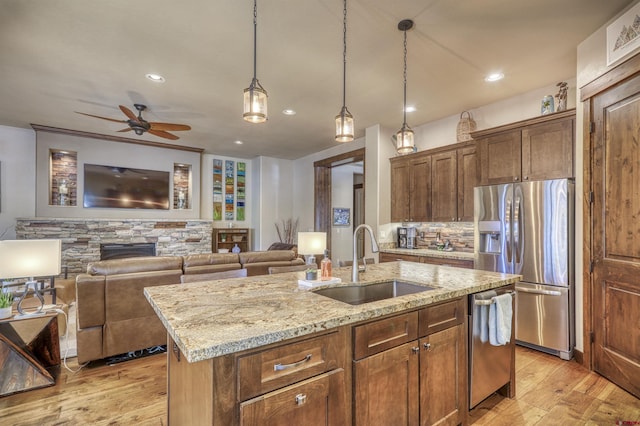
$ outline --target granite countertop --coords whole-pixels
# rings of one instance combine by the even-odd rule
[[[417,256],[424,256],[442,258],[448,259],[467,260],[474,260],[474,252],[450,251],[428,249],[408,249],[392,248],[388,248],[382,249],[381,247],[380,252],[397,254]]]
[[[368,271],[360,273],[360,285],[398,278],[414,283],[438,287],[434,290],[354,306],[316,294],[309,290],[299,288],[298,283],[304,273],[300,272],[211,281],[198,283],[148,287],[144,289],[145,296],[163,323],[172,338],[189,362],[195,362],[266,345],[336,327],[403,311],[517,282],[520,276],[475,270],[408,262],[390,262],[366,266]],[[351,278],[351,267],[333,269],[333,276],[341,278],[342,284],[331,285],[348,285]]]

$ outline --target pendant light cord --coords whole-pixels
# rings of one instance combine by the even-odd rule
[[[403,103],[403,127],[402,125],[403,131],[406,126],[406,104],[407,82],[407,32],[408,31],[404,30],[404,59],[403,82],[404,86]]]
[[[346,106],[346,65],[347,43],[346,39],[347,35],[347,0],[344,0],[343,5],[343,110]]]
[[[253,78],[254,82],[256,80],[257,72],[257,65],[256,67],[257,59],[257,52],[256,54],[257,48],[257,0],[254,0],[254,10],[253,14],[254,34],[254,74]]]

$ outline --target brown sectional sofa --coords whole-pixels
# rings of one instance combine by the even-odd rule
[[[180,284],[182,275],[203,274],[245,268],[248,276],[266,274],[269,266],[284,266],[304,264],[303,260],[297,257],[295,251],[285,250],[273,251],[220,254],[216,253],[181,256],[153,257],[140,257],[92,262],[88,265],[86,274],[80,274],[76,277],[77,329],[77,344],[78,362],[83,363],[149,347],[166,344],[167,338],[165,329],[143,294],[143,288],[161,285]]]

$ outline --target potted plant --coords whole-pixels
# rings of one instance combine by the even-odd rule
[[[10,318],[12,315],[12,306],[14,298],[13,293],[0,293],[0,319]]]

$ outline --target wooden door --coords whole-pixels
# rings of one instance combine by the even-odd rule
[[[481,185],[489,185],[516,182],[520,181],[521,171],[521,130],[517,129],[488,136],[478,141],[478,145],[480,152],[480,169]]]
[[[573,156],[574,142],[573,129],[574,125],[572,118],[559,121],[554,121],[528,126],[522,130],[522,181],[567,178],[574,177]]]
[[[433,187],[431,178],[432,162],[432,157],[423,155],[411,160],[410,164],[411,176],[410,209],[409,220],[416,222],[427,222],[431,220],[432,214],[432,207],[431,196]]]
[[[392,222],[401,222],[409,220],[410,180],[409,162],[405,159],[393,159],[391,162],[391,209],[390,216]]]
[[[457,189],[458,193],[457,210],[457,220],[460,221],[472,222],[474,219],[474,188],[479,185],[479,181],[477,164],[476,145],[457,149]]]
[[[354,421],[355,426],[417,425],[419,413],[419,391],[418,376],[419,356],[417,352],[418,341],[414,341],[365,358],[355,362],[354,375]]]
[[[467,367],[465,325],[460,324],[428,336],[420,340],[420,422],[422,426],[438,424],[447,425],[465,424],[467,411]]]
[[[431,198],[432,210],[432,221],[437,222],[455,222],[457,219],[457,159],[456,150],[452,150],[432,155],[432,172],[431,176],[432,186],[432,194]]]
[[[640,73],[635,77],[592,98],[592,117],[596,127],[592,137],[592,187],[594,198],[592,209],[592,258],[593,264],[592,285],[593,369],[636,396],[640,397],[640,278],[640,190]]]

